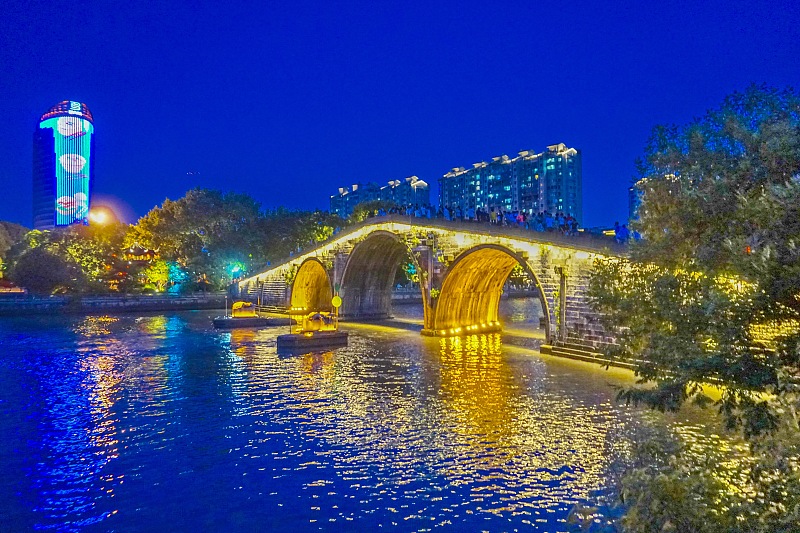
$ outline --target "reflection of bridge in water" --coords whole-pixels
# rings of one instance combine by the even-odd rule
[[[523,229],[403,217],[385,217],[370,220],[341,233],[314,248],[238,283],[240,296],[263,305],[281,310],[312,311],[330,311],[333,293],[341,294],[343,302],[340,312],[343,319],[382,319],[390,316],[393,286],[396,272],[403,261],[412,261],[418,275],[424,316],[422,333],[426,335],[450,336],[501,330],[498,308],[504,284],[515,266],[519,264],[537,288],[544,316],[544,328],[549,343],[576,344],[595,347],[610,341],[587,304],[585,290],[594,259],[603,256],[624,254],[624,249],[610,240],[590,235],[564,236],[559,234],[534,232]]]

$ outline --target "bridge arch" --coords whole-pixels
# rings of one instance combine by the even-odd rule
[[[396,272],[404,257],[410,256],[419,272],[420,268],[414,255],[400,236],[390,231],[379,230],[369,234],[364,240],[355,245],[349,257],[341,277],[341,292],[343,303],[339,314],[344,318],[378,319],[390,317],[391,311],[391,295]],[[427,311],[426,285],[423,280],[420,280],[426,317]]]
[[[538,296],[542,306],[545,323],[545,330],[550,336],[550,317],[549,306],[539,278],[525,257],[502,245],[490,244],[481,244],[468,249],[459,254],[448,269],[442,282],[440,293],[431,313],[433,320],[429,327],[426,320],[426,333],[436,335],[464,334],[469,332],[496,331],[500,329],[499,314],[499,305],[503,287],[513,268],[519,264],[534,281],[538,291]]]
[[[312,257],[303,261],[294,277],[291,285],[290,308],[297,310],[302,310],[307,312],[316,311],[325,311],[330,312],[332,308],[332,287],[330,278],[324,265],[319,259]]]

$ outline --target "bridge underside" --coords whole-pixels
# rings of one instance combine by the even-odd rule
[[[400,242],[396,236],[386,233],[377,233],[357,245],[353,250],[347,264],[341,283],[343,304],[339,315],[344,318],[373,319],[381,319],[391,317],[391,295],[396,272],[401,262],[408,253],[404,244]]]

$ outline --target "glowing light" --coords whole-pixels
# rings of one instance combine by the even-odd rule
[[[106,212],[102,210],[94,209],[89,212],[89,220],[94,223],[102,225],[108,222],[110,218]]]

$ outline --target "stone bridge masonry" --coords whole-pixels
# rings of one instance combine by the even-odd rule
[[[424,311],[423,334],[438,336],[463,335],[501,330],[498,309],[503,286],[513,268],[519,263],[535,283],[544,313],[544,323],[548,344],[579,345],[593,350],[613,341],[604,331],[595,314],[586,303],[586,287],[595,257],[625,256],[625,248],[606,238],[589,235],[564,236],[559,234],[534,232],[522,228],[491,226],[483,224],[391,216],[371,219],[336,235],[313,249],[295,256],[237,284],[238,296],[275,311],[300,313],[332,310],[331,299],[335,293],[342,297],[341,318],[363,320],[388,318],[391,312],[391,297],[396,271],[405,260],[413,261],[418,275]]]

